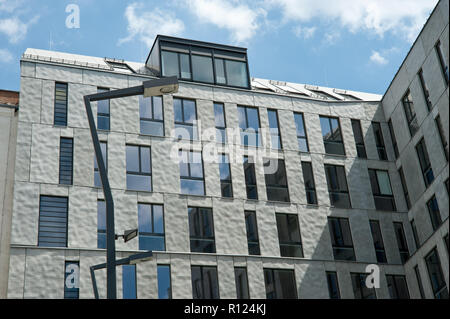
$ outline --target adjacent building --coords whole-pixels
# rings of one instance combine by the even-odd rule
[[[158,35],[145,64],[33,49],[27,49],[21,60],[20,112],[18,122],[7,298],[94,298],[89,267],[105,262],[105,205],[83,100],[84,95],[139,85],[146,80],[175,75],[180,79],[180,88],[177,94],[144,98],[139,96],[93,103],[102,150],[115,202],[115,232],[121,234],[128,229],[138,229],[138,238],[125,243],[116,241],[117,259],[151,249],[154,258],[134,265],[117,267],[118,298],[359,298],[363,299],[416,298],[448,298],[448,111],[449,105],[448,72],[448,0],[440,0],[385,95],[381,96],[367,93],[254,78],[249,74],[247,49]],[[380,268],[380,288],[366,288],[367,267],[373,263]],[[98,271],[96,275],[100,297],[105,297],[106,272]]]

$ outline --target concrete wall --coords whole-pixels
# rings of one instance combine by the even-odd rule
[[[392,120],[400,155],[396,162],[396,167],[403,169],[412,206],[408,213],[410,220],[415,220],[419,238],[420,246],[410,246],[414,253],[410,260],[405,265],[408,283],[413,288],[411,297],[420,298],[417,280],[413,269],[418,264],[426,297],[434,298],[427,270],[423,259],[433,248],[437,247],[448,290],[449,284],[448,250],[445,248],[444,237],[449,231],[448,219],[449,205],[449,195],[444,183],[449,178],[449,171],[448,162],[445,156],[435,119],[439,115],[443,123],[445,139],[449,142],[449,128],[448,124],[449,110],[449,89],[442,74],[437,53],[434,47],[439,39],[445,56],[447,66],[449,66],[449,0],[441,0],[437,6],[412,48],[382,101],[383,108],[386,118]],[[425,140],[435,178],[434,182],[427,189],[425,185],[415,147],[423,137]],[[418,122],[420,127],[417,133],[411,138],[401,100],[408,89],[410,89]],[[434,232],[426,204],[434,194],[437,199],[443,224]],[[430,93],[431,109],[428,110],[422,90],[418,73],[421,68],[423,72],[424,78]]]

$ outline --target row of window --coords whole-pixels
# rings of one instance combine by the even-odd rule
[[[274,269],[264,268],[264,278],[266,295],[266,299],[298,299],[296,280],[294,270],[286,269]],[[216,266],[191,266],[192,299],[220,299],[218,275]],[[448,299],[448,293],[437,250],[433,249],[425,258],[428,272],[434,295],[436,299]],[[124,299],[137,299],[137,284],[136,265],[123,265],[122,270],[122,290]],[[367,273],[351,273],[352,286],[355,299],[377,299],[376,288],[368,288],[366,284]],[[391,299],[410,299],[406,277],[401,275],[392,275],[386,274],[386,280]],[[171,271],[170,265],[161,265],[157,264],[158,299],[172,299]],[[71,280],[77,280],[77,277],[68,278],[79,266],[79,262],[66,262],[64,299],[79,299],[79,285]],[[251,299],[247,270],[246,267],[234,267],[236,293],[237,299]],[[337,272],[326,272],[326,277],[330,299],[342,299],[338,280]],[[419,272],[417,266],[415,270],[418,280],[421,297],[425,298]]]
[[[184,139],[199,140],[197,123],[198,119],[196,101],[187,99],[173,98],[175,137]],[[162,97],[158,96],[146,98],[140,95],[139,100],[140,109],[140,133],[155,136],[164,136],[164,117]],[[254,107],[238,106],[239,125],[242,145],[258,147],[262,146],[261,131],[259,116],[259,109]],[[334,155],[346,155],[339,119],[334,117],[320,116],[320,123],[322,130],[324,146],[327,154]],[[55,125],[67,126],[67,107],[68,85],[63,83],[57,83],[55,91]],[[214,107],[216,134],[216,140],[220,143],[227,144],[226,119],[223,103],[214,103]],[[282,149],[283,145],[279,126],[278,111],[274,109],[268,109],[269,126],[271,141],[271,148],[276,149]],[[294,113],[299,151],[304,152],[309,152],[309,145],[305,125],[303,113]],[[97,120],[97,129],[106,131],[110,130],[110,109],[109,100],[98,101]],[[360,120],[352,119],[352,126],[359,158],[367,158]],[[380,122],[372,122],[378,154],[380,160],[388,160]],[[98,88],[99,93],[109,90],[104,88]]]

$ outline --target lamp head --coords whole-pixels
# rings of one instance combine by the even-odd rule
[[[178,78],[175,76],[169,77],[153,80],[143,82],[144,90],[144,97],[157,96],[163,94],[169,94],[178,93],[179,85]]]

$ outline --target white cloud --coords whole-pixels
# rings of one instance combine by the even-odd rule
[[[225,29],[231,32],[231,37],[234,42],[239,43],[247,41],[253,37],[260,27],[259,18],[266,16],[266,11],[256,5],[256,8],[252,8],[243,1],[231,0],[186,0],[188,7],[193,14],[197,16],[198,22],[202,23],[206,22],[214,25],[222,29]]]
[[[185,28],[183,21],[176,18],[172,13],[156,8],[149,7],[148,11],[144,11],[145,7],[142,3],[132,3],[126,8],[125,15],[128,24],[127,28],[128,32],[128,37],[120,39],[118,43],[121,44],[134,40],[136,37],[150,48],[155,40],[157,34],[161,34],[174,36],[178,36],[182,34]]]
[[[12,61],[13,60],[13,56],[11,52],[9,50],[5,49],[0,49],[0,63],[8,63]]]
[[[10,43],[17,43],[24,39],[25,39],[27,33],[29,28],[32,24],[36,23],[40,16],[36,16],[27,22],[23,22],[22,20],[17,17],[8,18],[4,19],[0,19],[0,33],[5,34],[8,38]]]
[[[296,26],[293,30],[294,34],[299,38],[302,38],[306,40],[312,38],[314,35],[317,29],[316,27],[308,27]]]
[[[376,51],[372,51],[372,54],[370,58],[370,61],[376,64],[381,65],[385,65],[389,63],[389,61],[378,52]]]
[[[23,0],[0,0],[0,12],[3,11],[10,13],[12,12],[21,5],[22,1]]]
[[[266,3],[272,8],[280,8],[285,21],[293,21],[304,23],[319,19],[326,22],[336,22],[342,27],[346,28],[351,32],[370,31],[382,37],[387,31],[404,37],[409,41],[413,41],[422,27],[434,6],[435,6],[438,0],[398,0],[394,1],[384,0],[334,0],[330,1],[306,0],[266,0]]]

